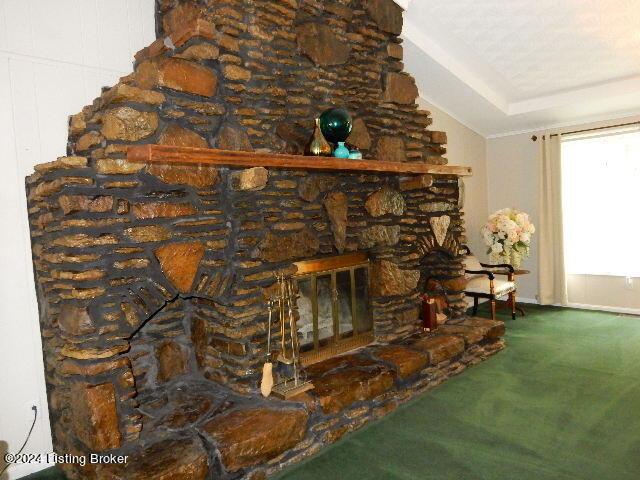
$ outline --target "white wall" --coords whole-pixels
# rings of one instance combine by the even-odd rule
[[[24,440],[33,418],[32,404],[38,405],[39,418],[26,451],[31,453],[50,452],[52,448],[48,417],[37,309],[33,279],[23,178],[33,171],[33,165],[49,161],[65,154],[68,116],[77,112],[100,94],[101,87],[115,84],[119,77],[131,73],[133,53],[154,41],[154,0],[0,0],[0,161],[3,168],[0,178],[0,222],[3,232],[0,238],[0,263],[3,271],[0,277],[0,442],[7,442],[9,451],[15,453]],[[47,466],[34,464],[9,468],[10,478],[16,478]]]
[[[537,154],[540,143],[531,141],[531,133],[515,135],[487,140],[488,188],[488,208],[491,213],[502,208],[513,207],[529,213],[535,226],[539,224],[538,209],[538,181]],[[531,274],[518,277],[518,297],[534,301],[538,293],[538,251],[535,235],[531,248],[531,256],[522,262],[521,268],[531,270]]]
[[[482,136],[459,122],[448,114],[423,100],[419,98],[418,105],[432,113],[433,123],[429,128],[433,130],[447,132],[447,156],[450,165],[463,165],[472,167],[474,176],[464,177],[465,187],[465,205],[464,210],[469,248],[481,258],[486,250],[480,234],[480,228],[485,223],[488,216],[486,139]]]
[[[538,208],[538,151],[541,141],[533,142],[530,137],[534,134],[541,138],[543,132],[529,132],[521,134],[487,139],[488,187],[488,200],[490,212],[510,206],[519,208],[531,214],[534,224],[539,225]],[[586,308],[609,309],[632,313],[640,313],[640,279],[636,278],[631,289],[625,288],[624,278],[592,275],[567,275],[569,301],[572,306]],[[532,256],[523,263],[523,267],[532,271],[531,275],[519,278],[519,296],[534,300],[538,293],[538,252],[535,234],[532,243]],[[640,121],[640,117],[627,117],[604,122],[577,125],[553,130],[559,133]]]

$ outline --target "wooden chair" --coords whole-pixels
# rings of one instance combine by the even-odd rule
[[[463,261],[466,275],[468,280],[465,290],[465,295],[474,298],[473,310],[473,314],[477,315],[478,303],[479,298],[484,298],[489,299],[491,307],[491,316],[495,321],[496,313],[496,300],[507,295],[509,304],[512,312],[512,319],[516,319],[516,309],[515,296],[517,288],[515,281],[514,267],[508,264],[488,264],[479,262],[466,245],[462,245],[462,249],[466,254]],[[496,279],[496,276],[506,276],[507,280],[501,279]]]

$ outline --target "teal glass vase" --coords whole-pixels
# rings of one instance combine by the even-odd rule
[[[334,151],[334,157],[346,159],[349,158],[350,153],[349,149],[345,146],[345,142],[340,141],[342,142],[338,142],[338,146]]]

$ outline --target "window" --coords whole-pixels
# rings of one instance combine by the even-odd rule
[[[640,277],[640,131],[627,129],[589,135],[562,137],[562,174],[565,265],[567,273]]]

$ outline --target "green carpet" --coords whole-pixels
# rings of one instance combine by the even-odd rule
[[[309,460],[285,471],[277,479],[313,480],[338,479],[368,480],[485,479],[515,480],[570,479],[619,480],[640,479],[640,319],[605,313],[529,306],[527,316],[514,321],[507,319],[507,349],[405,405],[389,416],[345,438]]]
[[[66,480],[66,477],[61,470],[56,467],[51,467],[36,473],[27,476],[22,478],[22,480]]]
[[[396,480],[456,479],[543,480],[623,480],[640,479],[640,318],[617,316],[613,314],[530,306],[526,317],[512,321],[507,316],[507,349],[405,405],[389,416],[347,437],[310,459],[283,472],[278,480]],[[35,475],[27,478],[46,478]]]

